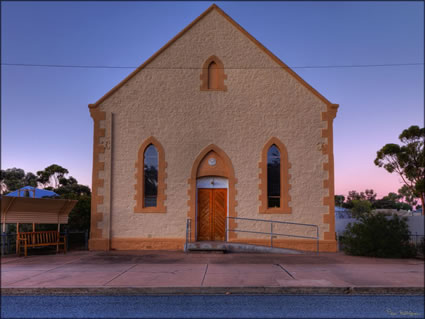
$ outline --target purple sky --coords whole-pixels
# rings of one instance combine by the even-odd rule
[[[29,64],[137,66],[141,64],[212,4],[211,2],[36,2],[2,2],[1,27],[2,63]],[[229,15],[290,67],[424,63],[424,2],[265,2],[215,2]],[[93,124],[87,105],[96,101],[130,73],[133,69],[56,68],[2,65],[2,123],[2,168],[18,167],[34,173],[53,163],[66,167],[79,182],[91,186]],[[335,182],[337,194],[344,194],[353,189],[361,191],[372,187],[380,197],[401,187],[401,179],[372,164],[377,150],[387,143],[397,143],[400,132],[411,125],[423,126],[424,110],[424,64],[410,66],[315,68],[293,68],[299,75],[329,100],[340,105],[334,125]]]

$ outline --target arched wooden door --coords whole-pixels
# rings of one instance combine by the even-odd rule
[[[214,145],[209,145],[199,154],[194,163],[191,172],[189,196],[189,209],[188,217],[193,223],[195,231],[190,231],[191,241],[223,241],[227,240],[226,227],[227,222],[232,226],[232,220],[227,220],[227,216],[235,216],[235,180],[233,167],[229,158],[221,149]],[[233,233],[229,233],[229,237],[232,238]]]
[[[225,241],[227,205],[227,188],[198,188],[198,235],[197,237],[198,241]]]

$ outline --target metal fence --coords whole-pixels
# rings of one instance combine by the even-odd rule
[[[424,245],[425,236],[423,235],[419,235],[416,233],[410,235],[410,243],[414,245],[417,248]]]
[[[17,252],[16,251],[16,235],[15,233],[11,234],[2,233],[0,236],[1,236],[1,242],[0,240],[1,250],[1,255],[9,254]]]

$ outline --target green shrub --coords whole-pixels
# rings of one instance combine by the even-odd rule
[[[358,256],[380,257],[387,258],[408,258],[416,256],[416,248],[410,244],[410,232],[405,218],[401,218],[396,215],[388,217],[383,214],[380,213],[376,214],[365,214],[358,218],[359,223],[349,224],[341,239],[343,249],[346,254]]]
[[[352,215],[356,218],[360,218],[364,215],[370,213],[372,208],[372,204],[367,200],[352,200],[353,206],[352,211],[351,209]]]

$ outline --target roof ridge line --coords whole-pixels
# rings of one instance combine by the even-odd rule
[[[220,8],[216,6],[217,11],[221,14],[243,34],[247,37],[270,57],[285,70],[293,76],[304,86],[325,103],[330,106],[337,104],[332,103],[321,94],[303,79],[294,71],[274,54],[261,43],[234,20],[226,13]]]
[[[243,34],[262,50],[265,53],[280,66],[297,80],[323,102],[329,106],[337,106],[337,104],[332,103],[310,85],[288,66],[262,44],[220,8],[214,3],[182,30],[157,51],[153,55],[121,81],[104,95],[96,102],[88,105],[91,110],[97,107],[110,96],[114,93],[146,66],[151,62],[184,34],[211,11],[215,9],[220,14]]]
[[[157,51],[149,58],[126,77],[110,90],[104,95],[96,102],[92,104],[88,104],[89,108],[95,108],[121,87],[128,81],[133,77],[147,65],[151,62],[164,51],[172,44],[184,34],[193,26],[214,9],[219,9],[217,5],[213,4],[182,30]]]

